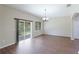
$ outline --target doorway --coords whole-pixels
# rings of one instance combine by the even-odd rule
[[[79,39],[79,13],[75,13],[73,16],[73,34],[72,32],[73,39]]]
[[[17,43],[21,41],[26,40],[32,38],[32,22],[28,20],[18,19],[16,19],[16,35],[17,33],[16,38],[17,39],[16,42]]]

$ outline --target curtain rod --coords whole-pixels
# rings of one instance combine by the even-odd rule
[[[19,20],[28,21],[32,22],[34,21],[22,19],[18,18],[14,18],[15,20]]]

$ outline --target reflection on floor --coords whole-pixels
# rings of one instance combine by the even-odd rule
[[[19,36],[19,39],[20,41],[23,40],[30,38],[30,33],[29,35],[25,35],[25,37],[23,36]]]
[[[73,54],[78,53],[79,47],[79,40],[70,40],[70,38],[64,37],[54,36],[48,35],[44,35],[36,38],[30,39],[28,39],[20,41],[18,45],[13,45],[11,46],[0,50],[0,53],[4,53],[5,55],[5,53],[10,54],[10,53],[23,54]]]

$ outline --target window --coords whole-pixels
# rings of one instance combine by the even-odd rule
[[[41,22],[35,22],[35,29],[37,30],[41,30]]]

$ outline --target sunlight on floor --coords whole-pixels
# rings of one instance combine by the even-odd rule
[[[22,53],[23,52],[24,54],[26,50],[28,54],[29,53],[31,52],[32,41],[31,38],[29,38],[24,40],[23,40],[19,42],[16,52],[18,53]],[[28,48],[25,48],[26,47]]]
[[[23,40],[19,42],[19,44],[30,43],[31,39],[32,38],[28,38],[28,39]]]
[[[79,55],[79,50],[78,53]]]

